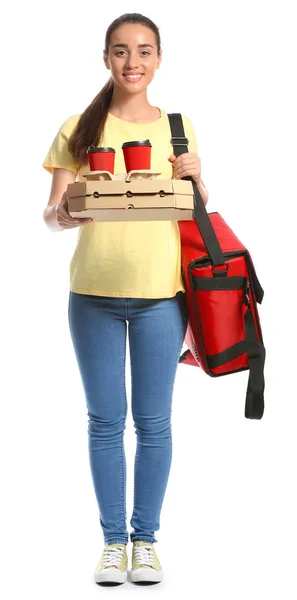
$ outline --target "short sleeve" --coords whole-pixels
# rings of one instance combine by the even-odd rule
[[[187,116],[183,115],[182,116],[185,133],[186,138],[187,137],[189,141],[188,146],[188,151],[194,153],[198,154],[198,149],[196,136],[195,131],[193,125],[191,121]]]
[[[80,115],[73,115],[64,121],[54,139],[42,164],[42,166],[52,175],[54,167],[68,169],[77,174],[79,170],[71,154],[68,149],[68,142],[77,124]]]

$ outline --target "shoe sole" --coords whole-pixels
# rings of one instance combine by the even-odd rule
[[[121,571],[117,568],[111,567],[113,568],[107,568],[99,572],[94,572],[94,579],[96,583],[102,583],[100,582],[109,583],[124,583],[127,579],[127,571]]]
[[[140,568],[136,570],[135,571],[131,570],[131,581],[134,582],[161,582],[163,577],[163,571],[158,571],[154,569],[148,568]]]

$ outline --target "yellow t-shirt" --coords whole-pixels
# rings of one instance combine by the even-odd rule
[[[70,290],[78,293],[103,296],[145,298],[167,298],[175,296],[178,291],[185,291],[181,274],[181,261],[180,234],[177,221],[120,221],[118,222],[93,222],[79,227],[76,247],[70,263]],[[152,123],[138,124],[123,120],[109,113],[106,121],[101,145],[116,148],[114,173],[126,173],[123,152],[121,146],[126,141],[149,139],[152,145],[151,152],[151,169],[162,173],[157,179],[172,179],[172,166],[168,158],[173,152],[169,119],[166,112],[160,109],[161,117]],[[52,144],[42,165],[51,174],[54,167],[66,168],[76,173],[78,181],[86,181],[81,174],[89,169],[88,162],[78,171],[72,156],[68,150],[68,140],[80,117],[79,113],[70,117],[62,124]],[[197,153],[197,143],[195,133],[190,119],[182,114],[185,135],[189,140],[188,151]]]

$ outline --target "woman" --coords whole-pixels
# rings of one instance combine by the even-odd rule
[[[162,178],[192,176],[199,188],[206,205],[209,196],[201,180],[195,133],[190,120],[183,115],[185,134],[189,140],[188,152],[176,158],[172,152],[170,125],[165,111],[148,103],[147,89],[161,63],[161,50],[159,30],[151,20],[141,14],[133,13],[124,15],[113,21],[107,30],[103,57],[106,68],[111,71],[111,77],[83,114],[71,116],[63,123],[50,148],[43,165],[53,176],[49,201],[44,213],[45,222],[53,232],[80,226],[77,244],[70,266],[69,327],[86,396],[90,466],[105,544],[94,574],[95,582],[124,582],[127,577],[127,546],[129,535],[126,526],[126,467],[123,437],[127,410],[125,382],[125,368],[127,321],[130,348],[132,393],[132,412],[137,439],[134,473],[134,507],[130,523],[133,529],[129,539],[133,542],[131,581],[161,581],[163,573],[155,548],[155,531],[159,529],[160,514],[168,479],[172,454],[171,421],[171,405],[174,381],[188,321],[184,286],[181,275],[179,227],[176,221],[94,222],[90,219],[72,218],[67,211],[66,186],[78,179],[84,181],[82,174],[88,170],[87,149],[90,144],[115,147],[115,173],[126,173],[121,146],[123,142],[149,138],[152,144],[151,169],[162,173]]]

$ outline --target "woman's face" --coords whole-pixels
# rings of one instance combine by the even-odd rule
[[[111,70],[111,75],[115,85],[120,86],[125,92],[136,93],[147,87],[154,77],[155,70],[159,68],[161,61],[161,55],[157,56],[157,46],[154,32],[149,28],[140,24],[127,24],[120,25],[112,34],[108,51],[108,55],[104,54],[104,61],[107,68]],[[123,74],[129,71],[141,76],[136,79],[129,79]]]

